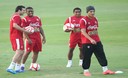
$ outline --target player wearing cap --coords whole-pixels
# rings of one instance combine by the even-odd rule
[[[89,6],[86,8],[87,16],[85,16],[85,17],[81,19],[80,23],[81,33],[82,33],[81,36],[82,42],[83,56],[84,56],[83,63],[82,68],[83,66],[84,71],[84,75],[87,76],[91,76],[90,71],[89,73],[89,69],[91,62],[91,57],[93,53],[94,53],[94,54],[96,57],[100,65],[102,66],[103,72],[104,75],[111,74],[116,74],[112,71],[110,69],[109,71],[107,66],[108,64],[104,51],[102,43],[100,40],[98,33],[98,21],[94,15],[95,15],[95,8],[93,6]]]

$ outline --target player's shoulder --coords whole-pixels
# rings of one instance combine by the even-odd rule
[[[20,18],[20,15],[15,13],[14,13],[11,18]]]
[[[98,20],[98,18],[96,17],[93,18],[96,20]]]
[[[81,16],[81,18],[84,18],[86,16]]]
[[[22,20],[26,21],[30,18],[28,16],[24,16],[22,19]]]
[[[36,18],[40,19],[40,17],[38,16],[34,16],[34,18]]]

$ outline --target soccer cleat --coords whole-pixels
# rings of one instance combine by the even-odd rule
[[[88,76],[87,77],[91,76],[91,73],[89,72],[84,72],[84,76]]]
[[[7,69],[6,71],[13,74],[14,74],[18,73],[12,69]]]
[[[111,74],[110,75],[115,74],[116,73],[110,70],[106,70],[106,71],[102,73],[105,75]]]
[[[16,73],[21,73],[21,71],[19,70],[15,70]]]
[[[70,68],[72,65],[72,63],[68,62],[69,63],[65,66],[68,68]]]
[[[25,67],[22,66],[20,70],[20,72],[24,72]]]

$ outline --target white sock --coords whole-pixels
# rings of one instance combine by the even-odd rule
[[[80,59],[79,62],[83,62],[83,59]]]
[[[13,69],[15,67],[16,63],[15,62],[11,62],[10,67],[9,65],[8,69]]]
[[[81,58],[79,61],[79,66],[82,66],[83,60]]]
[[[88,69],[84,69],[84,72],[89,72],[89,70]]]
[[[25,67],[25,64],[21,64],[21,67]]]
[[[108,70],[107,66],[103,66],[102,68],[103,72],[107,71]]]
[[[16,62],[15,70],[20,70],[20,64],[17,64]]]
[[[72,60],[68,60],[68,63],[72,63]]]
[[[30,68],[33,66],[31,65],[35,63],[31,63]]]

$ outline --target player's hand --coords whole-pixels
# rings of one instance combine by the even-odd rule
[[[75,28],[74,27],[73,32],[81,32],[80,28]]]
[[[69,32],[73,30],[71,29],[66,29],[65,32]]]
[[[24,32],[27,34],[32,34],[32,32],[25,30]]]
[[[28,44],[32,44],[32,43],[31,39],[27,39],[28,43]]]
[[[92,44],[97,44],[97,42],[93,39],[90,40]]]
[[[44,37],[42,40],[43,45],[44,44],[46,43],[46,39]]]
[[[39,28],[35,27],[37,28],[34,28],[34,32],[40,32]]]

